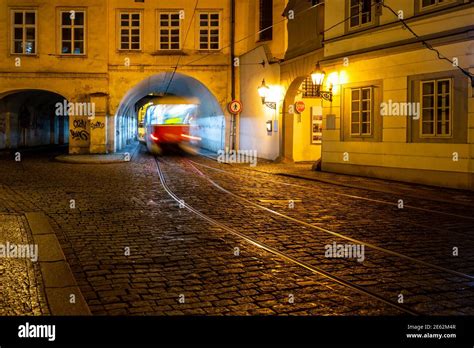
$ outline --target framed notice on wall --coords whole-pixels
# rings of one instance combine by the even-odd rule
[[[320,107],[312,107],[311,114],[311,144],[313,145],[317,145],[322,143],[322,122],[323,124],[322,108]]]

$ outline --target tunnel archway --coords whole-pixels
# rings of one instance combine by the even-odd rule
[[[185,74],[168,72],[164,72],[146,78],[130,89],[122,99],[115,116],[116,138],[116,149],[120,149],[126,144],[127,140],[133,138],[137,133],[137,107],[143,99],[149,96],[171,95],[186,98],[199,100],[199,104],[197,116],[198,136],[202,139],[201,146],[205,149],[216,152],[225,147],[225,140],[226,124],[224,112],[216,98],[206,86],[198,80]]]
[[[323,100],[315,95],[312,86],[311,76],[309,74],[305,76],[296,76],[293,80],[289,81],[287,92],[284,99],[284,113],[282,157],[284,160],[294,162],[313,162],[321,160],[323,139],[322,137],[323,107]],[[296,111],[297,102],[300,107],[303,105],[302,111]]]
[[[7,91],[0,95],[0,149],[12,149],[33,147],[49,145],[63,145],[69,143],[69,122],[68,117],[56,116],[56,103],[62,103],[67,99],[58,93],[45,90],[33,89]]]

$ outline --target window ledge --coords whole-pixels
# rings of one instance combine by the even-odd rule
[[[150,54],[153,56],[186,56],[189,55],[182,50],[159,50],[152,53]]]
[[[55,56],[59,58],[87,58],[87,54],[56,54]]]
[[[197,52],[200,54],[218,54],[222,53],[222,50],[221,49],[218,49],[214,50],[198,50]]]
[[[140,54],[144,53],[143,50],[117,50],[116,53],[121,54]]]
[[[39,54],[37,53],[33,54],[17,53],[10,53],[10,56],[15,57],[27,57],[38,58],[39,56]]]

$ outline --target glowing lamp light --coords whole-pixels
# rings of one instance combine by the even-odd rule
[[[315,69],[311,74],[311,78],[312,82],[316,87],[316,93],[315,97],[320,98],[321,98],[330,102],[332,102],[333,98],[333,81],[331,81],[327,80],[330,85],[328,91],[324,91],[320,89],[322,88],[326,75],[325,73],[320,67],[319,61],[316,65]],[[334,79],[334,76],[332,76],[332,79]]]
[[[271,102],[266,101],[266,98],[269,97],[272,92],[271,92],[270,88],[266,85],[265,80],[264,78],[260,87],[258,87],[258,92],[261,98],[262,102],[262,104],[274,110],[276,110],[277,106],[277,103],[273,101]]]
[[[322,70],[321,70],[319,62],[318,62],[316,66],[316,70],[311,73],[311,78],[314,85],[319,86],[319,87],[323,85],[323,83],[325,76],[325,72]]]
[[[265,80],[264,78],[261,85],[258,89],[258,92],[259,94],[262,99],[262,103],[264,104],[267,97],[270,91],[270,88],[266,85]]]

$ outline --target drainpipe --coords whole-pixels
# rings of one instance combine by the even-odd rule
[[[232,100],[236,100],[236,67],[234,66],[235,52],[235,21],[236,1],[234,0],[230,0],[231,21],[230,36],[231,70],[231,96]],[[230,150],[236,150],[236,115],[231,114],[230,143]]]

